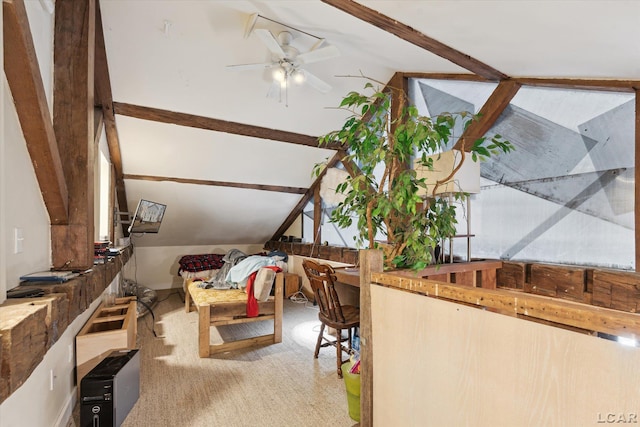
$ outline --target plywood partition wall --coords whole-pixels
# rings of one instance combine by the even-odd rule
[[[624,346],[616,342],[540,324],[410,292],[376,285],[371,285],[372,332],[376,342],[373,372],[373,417],[375,426],[542,426],[596,426],[612,423],[640,423],[640,348]]]

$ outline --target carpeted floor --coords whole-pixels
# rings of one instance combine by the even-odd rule
[[[321,349],[318,360],[312,357],[320,323],[317,318],[317,309],[309,304],[296,303],[284,300],[283,343],[246,350],[240,350],[204,359],[198,358],[197,339],[197,312],[185,313],[180,293],[160,293],[160,301],[154,308],[156,338],[152,330],[152,316],[148,314],[138,320],[138,341],[141,359],[140,397],[124,422],[122,427],[203,426],[237,427],[288,426],[353,426],[358,424],[349,417],[344,381],[338,377],[336,371],[335,350],[331,347]],[[219,336],[249,337],[261,327],[266,334],[269,321],[256,323],[225,326],[215,333]],[[80,426],[78,404],[69,426]]]

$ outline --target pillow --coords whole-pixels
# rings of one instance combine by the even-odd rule
[[[257,273],[255,278],[254,285],[254,297],[259,301],[266,301],[268,298],[271,292],[276,274],[274,270],[270,268],[260,268]]]

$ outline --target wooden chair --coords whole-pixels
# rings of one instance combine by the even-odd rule
[[[315,349],[314,358],[318,358],[320,347],[332,346],[336,347],[338,376],[342,377],[341,364],[347,361],[342,359],[342,352],[352,353],[352,330],[360,325],[359,308],[351,305],[341,305],[334,285],[335,279],[335,271],[330,265],[317,263],[307,259],[302,264],[310,283],[320,310],[318,315],[321,322],[321,326]],[[332,340],[324,336],[325,326],[336,329],[336,339]],[[348,343],[346,347],[343,345],[342,330],[347,328],[348,334]]]

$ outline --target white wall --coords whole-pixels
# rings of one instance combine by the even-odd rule
[[[66,426],[75,404],[77,394],[75,382],[75,337],[101,302],[99,297],[91,306],[75,319],[67,328],[60,338],[47,352],[44,358],[25,382],[0,405],[0,426],[5,427],[19,427],[32,426],[36,427],[58,426],[62,427]],[[119,274],[104,292],[116,292],[119,279]],[[50,390],[50,371],[54,374],[53,390]]]
[[[18,285],[20,276],[25,274],[49,269],[51,260],[50,233],[49,218],[39,188],[34,171],[13,103],[10,91],[5,79],[3,79],[5,94],[3,105],[4,127],[3,126],[4,149],[2,173],[6,182],[3,200],[3,224],[5,232],[5,238],[3,242],[3,250],[5,254],[6,270],[3,283],[3,288],[10,289]],[[21,253],[15,253],[14,247],[15,243],[14,234],[16,229],[20,229],[23,237],[23,249]]]
[[[200,246],[172,246],[150,247],[135,247],[135,237],[133,237],[134,253],[125,273],[125,278],[136,281],[140,285],[156,290],[175,288],[182,288],[183,281],[178,275],[179,261],[182,256],[187,255],[214,253],[224,254],[232,249],[237,249],[249,255],[264,251],[263,244],[245,245],[222,245]]]
[[[49,220],[22,133],[9,87],[3,72],[2,121],[3,156],[0,158],[3,189],[1,221],[3,231],[2,250],[4,257],[4,268],[1,272],[0,301],[5,299],[5,290],[18,286],[20,275],[50,268],[51,257]],[[52,100],[53,34],[53,16],[43,9],[38,1],[25,2],[49,106]],[[21,230],[23,238],[23,249],[21,253],[14,253],[15,229]]]

